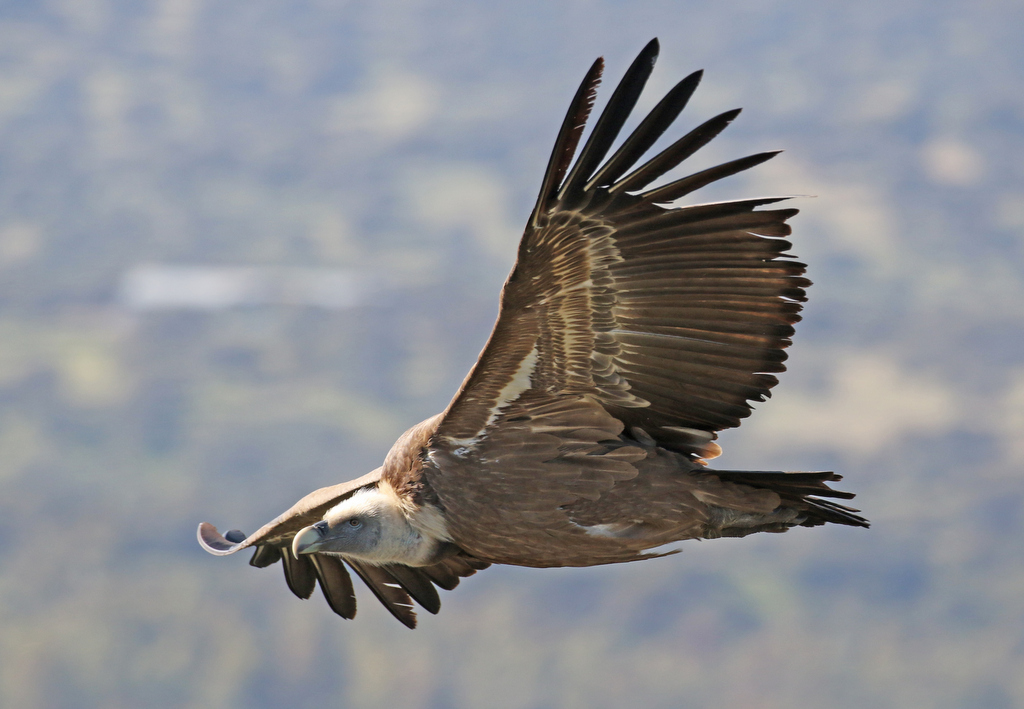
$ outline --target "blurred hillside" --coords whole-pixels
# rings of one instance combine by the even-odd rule
[[[1024,118],[1024,5],[1006,0],[824,4],[805,0],[519,2],[500,5],[447,0],[339,2],[49,0],[0,5],[0,705],[14,707],[745,707],[921,707],[1001,709],[1024,705]],[[732,127],[691,161],[695,169],[760,150],[786,148],[779,159],[695,196],[698,201],[765,194],[801,194],[793,239],[815,282],[783,383],[742,428],[723,435],[721,466],[841,471],[873,529],[818,529],[698,544],[667,560],[584,570],[489,569],[443,597],[444,609],[410,634],[363,593],[357,620],[342,622],[318,596],[304,604],[290,595],[278,568],[260,570],[202,553],[193,537],[199,520],[252,531],[310,490],[369,472],[401,431],[444,407],[487,338],[505,277],[564,110],[590,61],[603,54],[612,84],[647,40],[658,35],[664,49],[641,110],[687,73],[704,67],[705,80],[670,138],[723,110],[747,107]],[[173,267],[357,274],[361,296],[313,305],[282,297],[204,309],[134,307],[123,284],[142,268]]]

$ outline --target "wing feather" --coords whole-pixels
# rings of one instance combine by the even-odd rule
[[[594,176],[586,186],[587,190],[611,185],[643,155],[647,152],[684,109],[700,82],[704,72],[699,70],[693,73],[681,81],[664,97],[616,152]]]
[[[606,155],[636,103],[652,71],[659,52],[659,44],[656,38],[648,43],[636,58],[615,90],[598,120],[579,157],[559,192],[559,199],[568,202],[579,198],[583,193],[583,183],[587,181]]]
[[[713,118],[691,131],[648,162],[609,188],[609,193],[614,194],[621,192],[641,190],[690,157],[725,129],[740,113],[742,109],[732,109]]]
[[[571,162],[594,102],[597,87],[600,82],[604,64],[602,58],[598,58],[590,68],[573,99],[559,132],[543,179],[541,188],[531,221],[536,221],[555,195]]]
[[[727,162],[654,188],[648,186],[703,147],[739,115],[737,108],[706,121],[628,173],[681,113],[703,75],[698,72],[677,83],[601,166],[643,89],[658,51],[654,41],[640,53],[613,94],[573,167],[568,166],[590,108],[603,63],[595,62],[569,107],[546,171],[538,201],[520,245],[518,258],[502,293],[500,314],[490,340],[439,424],[431,450],[461,451],[451,461],[470,458],[488,447],[514,446],[525,455],[545,450],[553,459],[535,475],[565,476],[566,441],[551,444],[541,432],[562,427],[564,419],[545,425],[544,419],[579,418],[579,410],[543,409],[547,399],[572,398],[627,427],[640,426],[658,442],[694,456],[717,450],[708,443],[720,429],[735,426],[751,412],[750,402],[764,400],[777,381],[809,281],[803,277],[805,266],[789,257],[789,220],[798,210],[768,207],[786,198],[768,197],[682,206],[662,206],[712,182],[758,165],[778,153],[765,152]],[[536,431],[509,425],[513,410]],[[446,472],[435,469],[428,477],[441,478]],[[610,430],[607,422],[588,430]]]
[[[429,576],[419,569],[399,564],[390,564],[381,568],[387,571],[400,586],[408,592],[410,596],[426,610],[432,614],[437,614],[440,609],[441,601],[436,589],[430,580]]]
[[[346,619],[353,619],[356,614],[356,599],[351,579],[342,561],[338,557],[322,554],[314,554],[309,557],[314,566],[322,593],[331,609],[340,616]]]
[[[391,614],[410,629],[414,629],[417,624],[416,614],[409,594],[384,567],[373,566],[351,558],[345,558],[346,562],[364,582],[374,595]]]
[[[286,582],[290,590],[298,597],[302,599],[308,599],[311,595],[316,586],[316,580],[317,576],[311,560],[306,556],[295,557],[289,549],[283,549],[281,555]]]
[[[653,190],[646,192],[641,195],[645,201],[663,203],[671,202],[716,181],[756,166],[778,155],[782,151],[771,151],[734,160],[693,174]]]

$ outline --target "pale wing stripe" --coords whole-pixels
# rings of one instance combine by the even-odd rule
[[[503,408],[515,401],[532,386],[532,377],[539,360],[539,350],[535,345],[522,361],[510,380],[499,392],[495,403],[489,410],[489,415],[487,421],[472,437],[459,439],[451,438],[451,441],[461,446],[468,447],[476,444],[486,431],[494,422],[500,414]]]

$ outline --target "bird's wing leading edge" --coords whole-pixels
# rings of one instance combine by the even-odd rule
[[[204,522],[200,524],[197,533],[199,543],[209,553],[220,556],[225,556],[250,547],[278,546],[290,541],[296,532],[320,520],[326,511],[361,489],[375,484],[380,480],[382,468],[379,468],[359,478],[343,483],[318,489],[308,494],[279,516],[248,536],[237,530],[231,530],[222,536],[212,524]]]

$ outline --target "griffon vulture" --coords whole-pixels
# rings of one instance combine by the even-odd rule
[[[346,566],[357,574],[396,618],[414,628],[413,600],[433,614],[440,609],[437,587],[452,590],[462,578],[495,563],[539,567],[584,566],[637,560],[659,555],[648,550],[679,540],[738,536],[827,523],[868,526],[858,511],[824,498],[853,498],[826,485],[841,478],[832,472],[725,471],[707,468],[704,461],[720,454],[715,432],[738,425],[777,382],[808,285],[803,264],[791,259],[788,221],[798,210],[772,207],[785,198],[761,198],[680,206],[671,203],[710,183],[765,162],[777,152],[765,152],[721,164],[654,187],[649,186],[709,142],[741,112],[733,109],[706,121],[642,164],[633,167],[680,114],[703,76],[699,70],[679,82],[608,157],[653,68],[659,47],[656,39],[643,48],[612,95],[574,164],[573,159],[602,74],[603,59],[594,62],[574,97],[559,133],[511,272],[502,290],[497,323],[479,358],[445,411],[411,428],[393,446],[379,469],[355,480],[315,491],[249,537],[234,529],[223,536],[209,523],[200,524],[197,537],[205,550],[221,556],[254,546],[251,564],[260,568],[282,560],[288,586],[298,597],[309,598],[318,582],[331,608],[345,619],[355,616],[355,596]]]

